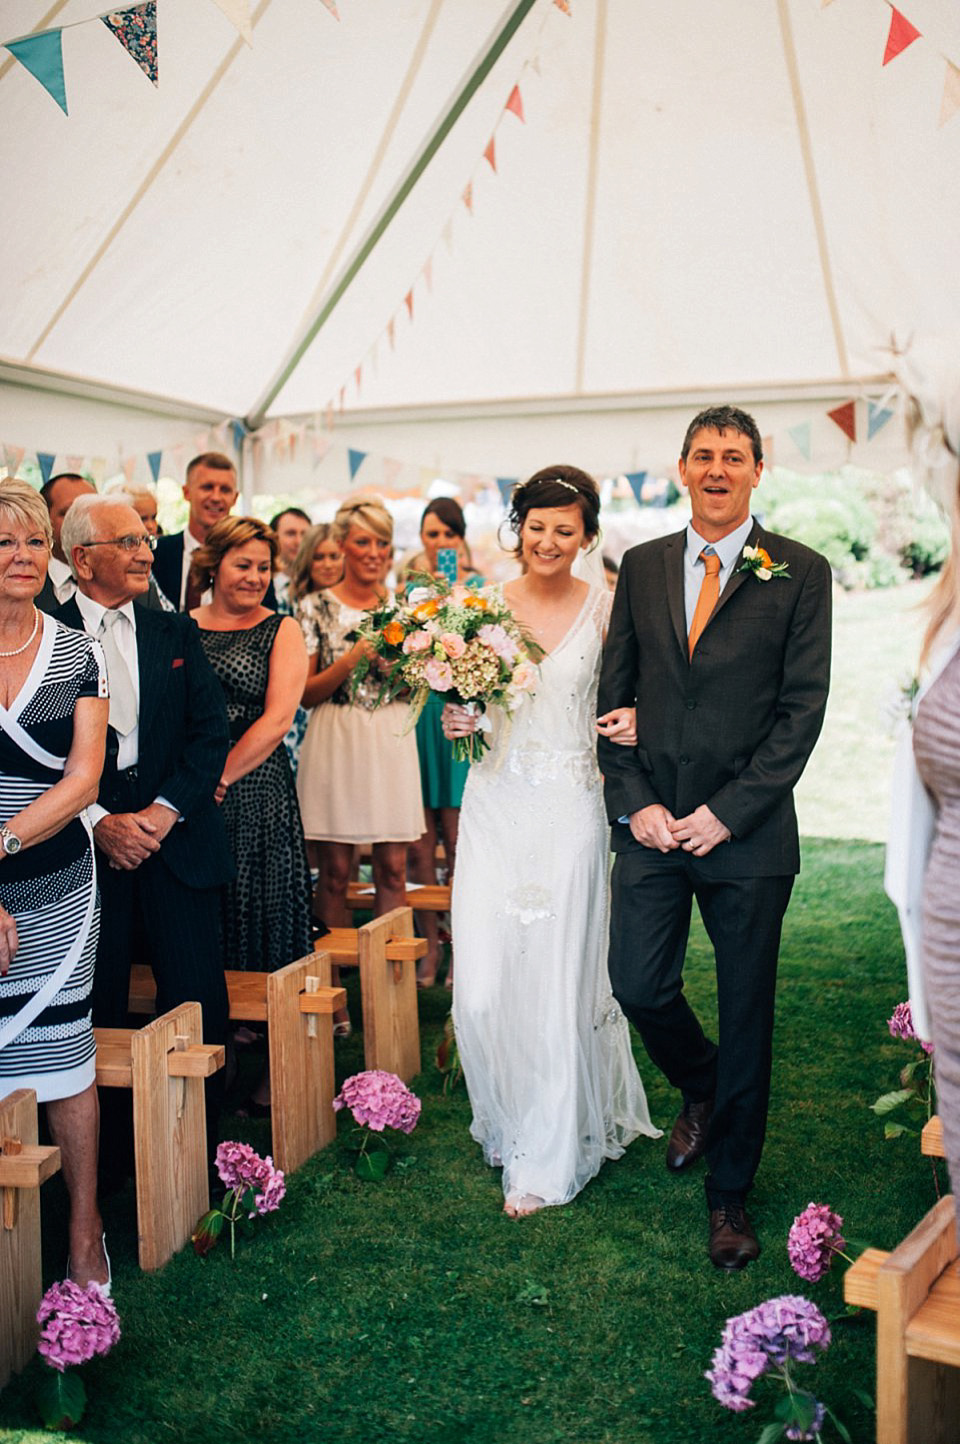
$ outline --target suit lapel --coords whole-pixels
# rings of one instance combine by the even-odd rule
[[[688,650],[684,592],[684,555],[686,531],[667,537],[664,553],[665,586],[670,616],[678,642],[685,656]]]
[[[137,612],[137,643],[140,701],[138,722],[141,729],[150,722],[162,698],[165,675],[161,662],[164,628],[156,626],[157,614],[144,608]]]
[[[747,579],[749,573],[739,570],[736,563],[735,568],[722,592],[714,609],[707,623],[707,629],[714,619]],[[754,547],[760,545],[761,530],[758,524],[754,521],[752,530],[745,544]]]

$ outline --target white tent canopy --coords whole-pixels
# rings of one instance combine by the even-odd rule
[[[5,0],[0,40],[61,25],[69,116],[9,54],[0,62],[0,142],[7,201],[0,308],[0,440],[38,451],[111,455],[191,445],[203,428],[236,417],[255,427],[281,417],[319,437],[334,410],[336,445],[257,451],[258,483],[269,490],[346,484],[345,448],[379,457],[406,463],[400,486],[433,472],[514,474],[564,455],[600,470],[663,465],[675,455],[685,420],[702,401],[731,398],[752,406],[785,462],[890,466],[900,455],[896,425],[866,441],[866,403],[884,401],[892,337],[960,333],[960,289],[955,286],[960,117],[949,119],[951,66],[960,67],[960,11],[932,0],[909,0],[904,12],[921,37],[883,66],[893,10],[886,0],[670,0],[569,0],[569,14],[549,0],[339,0],[339,24],[320,0],[259,0],[249,47],[213,0],[158,0],[159,88],[153,88],[84,0]],[[856,447],[825,413],[850,399],[858,402]],[[517,85],[524,119],[506,103]]]

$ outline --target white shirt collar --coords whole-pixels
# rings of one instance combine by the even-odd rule
[[[107,608],[84,593],[78,588],[75,599],[82,616],[87,632],[92,635],[96,635],[100,628],[104,614]],[[115,609],[128,619],[136,633],[136,620],[132,598]]]
[[[745,522],[717,542],[709,542],[698,534],[692,523],[688,523],[686,530],[686,544],[687,550],[694,560],[699,557],[700,552],[710,545],[720,558],[723,572],[732,565],[747,542],[755,526],[755,520],[749,515]]]

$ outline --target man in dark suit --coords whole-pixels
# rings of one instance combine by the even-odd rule
[[[158,1013],[185,1001],[201,1002],[205,1041],[225,1041],[228,1005],[219,940],[220,888],[234,877],[234,865],[221,814],[214,799],[230,743],[223,693],[202,649],[196,625],[184,615],[133,607],[131,599],[147,590],[151,564],[150,539],[138,514],[125,503],[97,495],[77,499],[63,523],[63,545],[77,576],[78,594],[56,613],[60,620],[100,638],[105,649],[111,697],[107,752],[97,803],[90,810],[98,856],[101,915],[93,997],[94,1024],[121,1027],[126,1019],[131,963],[148,961],[156,977]],[[208,1130],[214,1140],[222,1072],[208,1086]]]
[[[706,1154],[710,1258],[719,1268],[740,1269],[759,1255],[759,1242],[743,1207],[761,1157],[769,1100],[775,984],[782,921],[800,862],[793,791],[821,730],[829,685],[831,574],[825,558],[794,541],[767,532],[750,516],[750,500],[762,472],[762,441],[752,416],[727,405],[701,412],[688,428],[678,468],[691,500],[692,519],[685,531],[634,547],[623,558],[603,663],[598,703],[601,714],[619,705],[637,705],[638,742],[634,750],[598,742],[615,857],[609,965],[614,994],[638,1029],[648,1053],[685,1100],[668,1144],[667,1167],[681,1173]],[[715,952],[721,1046],[708,1040],[683,994],[682,972],[694,896]]]
[[[190,562],[193,551],[203,544],[213,526],[231,512],[238,495],[236,470],[229,458],[220,453],[208,452],[193,458],[187,468],[183,493],[190,506],[187,528],[182,532],[158,537],[154,563],[154,574],[158,585],[180,611],[188,612],[199,606],[205,598],[205,589],[191,577]],[[264,605],[276,610],[276,597],[271,583],[264,598]]]

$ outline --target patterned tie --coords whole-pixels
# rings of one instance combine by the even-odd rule
[[[721,566],[720,556],[710,547],[706,547],[700,554],[700,559],[704,561],[705,573],[701,585],[688,637],[688,654],[691,660],[697,643],[710,617],[719,597],[719,574]]]
[[[136,698],[130,671],[117,643],[116,629],[117,625],[126,625],[126,620],[120,612],[107,609],[104,613],[100,628],[100,636],[106,660],[110,692],[108,724],[121,736],[126,736],[138,725]]]

